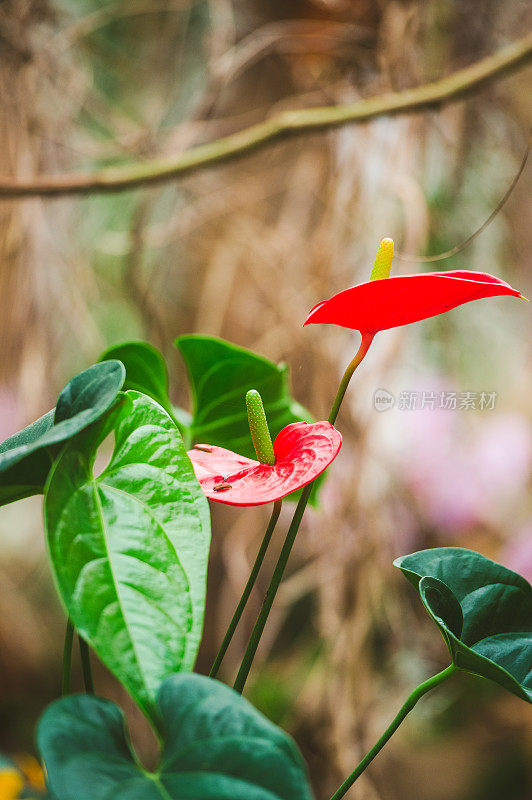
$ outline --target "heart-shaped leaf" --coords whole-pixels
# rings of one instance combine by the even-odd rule
[[[394,563],[418,590],[423,603],[442,634],[456,666],[463,670],[492,680],[523,699],[532,702],[532,587],[523,577],[477,553],[463,548],[449,547],[422,551],[397,559]]]
[[[256,458],[249,430],[245,399],[248,390],[256,389],[262,397],[272,438],[276,437],[284,427],[291,423],[300,421],[313,422],[313,416],[289,395],[287,365],[277,365],[263,357],[218,338],[199,335],[186,335],[174,340],[185,361],[191,385],[193,401],[192,439],[193,443],[202,442],[226,448],[248,458]]]
[[[282,731],[266,719],[243,698],[225,685],[206,677],[191,674],[171,676],[162,686],[158,698],[164,745],[160,763],[155,773],[148,772],[139,765],[126,735],[124,717],[116,705],[105,699],[87,696],[72,696],[58,700],[46,710],[38,726],[38,744],[46,766],[50,790],[58,800],[206,800],[312,800],[305,765],[293,741]]]
[[[120,361],[112,360],[91,366],[68,382],[59,396],[56,408],[0,444],[0,505],[42,492],[58,445],[77,434],[102,416],[112,405],[124,382],[125,370]]]
[[[45,519],[49,551],[58,589],[76,628],[152,719],[156,691],[167,674],[193,669],[203,625],[210,522],[207,502],[197,480],[177,427],[160,405],[143,394],[129,391],[109,415],[70,441],[55,461],[45,492]],[[116,445],[110,462],[100,476],[92,475],[97,448],[112,430]]]
[[[112,347],[106,350],[99,359],[102,361],[108,359],[116,359],[122,362],[126,370],[125,390],[131,389],[142,392],[153,398],[169,413],[179,426],[183,434],[187,433],[192,421],[191,415],[183,409],[173,406],[169,397],[169,388],[168,373],[165,360],[159,350],[149,343],[141,341],[130,341]]]

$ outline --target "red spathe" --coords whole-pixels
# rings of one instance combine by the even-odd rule
[[[310,424],[304,422],[294,423],[285,427],[275,439],[274,448],[276,462],[272,467],[244,457],[226,449],[210,445],[198,445],[188,453],[199,481],[206,496],[211,500],[237,506],[253,506],[276,501],[308,484],[324,471],[334,459],[339,451],[342,439],[341,434],[328,422],[323,421]]]
[[[313,308],[304,324],[333,324],[367,333],[371,333],[416,322],[448,311],[462,304],[478,299],[495,296],[508,295],[520,297],[520,293],[504,281],[489,274],[471,271],[450,271],[391,277],[366,282],[345,290],[318,304]]]

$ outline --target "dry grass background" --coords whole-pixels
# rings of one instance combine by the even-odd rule
[[[356,345],[356,336],[341,330],[301,329],[309,307],[343,287],[365,279],[380,238],[391,235],[403,252],[416,255],[443,250],[465,237],[490,213],[518,168],[531,112],[525,72],[439,113],[375,121],[282,143],[235,163],[190,176],[179,184],[98,199],[0,202],[0,430],[5,436],[49,408],[68,375],[92,362],[107,343],[142,336],[168,355],[175,399],[187,403],[183,369],[170,343],[177,334],[192,331],[219,335],[290,365],[294,395],[320,418],[326,416],[340,376]],[[193,1],[4,0],[0,8],[0,172],[23,175],[174,153],[264,118],[278,109],[349,101],[382,91],[416,85],[471,62],[521,34],[531,21],[530,5],[519,0],[485,1],[313,0],[293,2]],[[397,554],[433,544],[460,543],[497,557],[509,534],[494,526],[474,525],[450,541],[425,520],[383,442],[382,418],[371,409],[376,386],[402,386],[425,369],[464,383],[477,371],[504,395],[504,404],[530,422],[530,325],[522,308],[438,322],[382,335],[355,380],[339,421],[345,445],[322,495],[322,509],[310,510],[258,656],[250,697],[295,734],[310,765],[318,797],[330,792],[370,745],[417,679],[444,665],[443,647],[390,564]],[[532,724],[527,706],[464,680],[429,699],[352,794],[358,800],[424,800],[529,799],[532,792]],[[0,746],[7,750],[31,747],[31,724],[57,688],[63,619],[52,593],[41,540],[38,502],[31,500],[0,513]],[[213,508],[213,548],[206,633],[198,667],[208,669],[250,567],[266,512]],[[461,264],[500,273],[530,293],[530,175],[528,171],[498,219],[462,257],[439,268]],[[232,676],[262,596],[258,591],[225,662],[224,675]],[[125,700],[102,668],[97,683],[110,696]],[[146,733],[136,737],[147,758],[152,748]],[[413,272],[418,266],[396,260],[395,271]],[[261,578],[262,591],[273,564],[275,548]],[[481,703],[478,717],[472,712],[472,695]],[[495,794],[498,779],[510,794]],[[531,511],[523,488],[522,506]]]

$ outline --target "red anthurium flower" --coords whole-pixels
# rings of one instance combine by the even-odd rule
[[[207,497],[212,500],[236,506],[254,506],[278,500],[310,483],[329,466],[339,452],[342,439],[341,434],[328,422],[322,421],[310,424],[301,422],[288,425],[277,436],[274,443],[275,464],[270,465],[246,458],[224,448],[210,445],[197,445],[188,454],[192,462],[197,477]]]
[[[389,277],[369,281],[345,290],[318,304],[312,309],[304,324],[322,323],[333,324],[371,334],[383,330],[416,322],[439,314],[476,299],[504,295],[523,296],[504,281],[489,274],[471,271],[448,271]]]

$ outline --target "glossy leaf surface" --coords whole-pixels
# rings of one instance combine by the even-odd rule
[[[159,693],[158,702],[163,734],[163,751],[157,771],[151,774],[140,766],[132,750],[124,728],[125,720],[119,708],[109,700],[87,696],[72,696],[56,701],[45,711],[38,728],[38,744],[47,768],[50,789],[57,800],[204,800],[312,800],[305,765],[293,741],[252,707],[245,699],[224,685],[206,677],[191,674],[172,676],[165,681]]]
[[[177,339],[175,343],[185,361],[190,381],[193,400],[192,442],[203,442],[231,450],[252,459],[255,454],[250,434],[246,410],[245,397],[248,390],[256,389],[262,397],[271,434],[273,439],[287,424],[300,421],[313,422],[312,416],[289,395],[287,365],[277,365],[263,357],[218,338],[198,335],[187,335]]]
[[[105,414],[114,402],[124,382],[125,373],[123,365],[118,361],[110,360],[91,366],[68,382],[59,396],[56,408],[0,444],[0,505],[42,492],[58,445],[74,436]]]
[[[153,717],[154,696],[162,680],[170,673],[193,669],[202,631],[210,524],[208,506],[174,422],[155,401],[142,394],[129,391],[108,416],[70,441],[55,461],[45,495],[45,519],[50,557],[59,591],[76,628],[146,712]],[[94,477],[93,466],[98,446],[112,430],[116,439],[112,459],[101,475]]]
[[[445,312],[465,303],[478,299],[504,295],[519,297],[520,293],[504,281],[489,274],[471,271],[448,271],[392,277],[366,282],[345,290],[318,304],[313,308],[304,324],[333,324],[369,333],[413,323]]]
[[[212,500],[231,505],[248,506],[264,504],[280,499],[308,484],[324,471],[335,458],[341,446],[342,436],[329,422],[319,422],[311,424],[302,422],[289,425],[280,432],[274,443],[275,464],[271,466],[239,455],[223,448],[202,444],[188,452],[198,478],[207,497]]]
[[[126,370],[124,389],[143,392],[157,401],[174,419],[182,430],[190,427],[193,418],[185,410],[174,407],[169,396],[169,384],[166,363],[160,351],[149,343],[141,341],[131,341],[111,347],[102,354],[100,360],[116,359],[122,362]]]
[[[394,563],[418,590],[423,603],[442,634],[456,666],[466,671],[492,680],[523,699],[532,702],[532,587],[523,577],[475,552],[461,548],[449,547],[422,551],[397,559]]]

